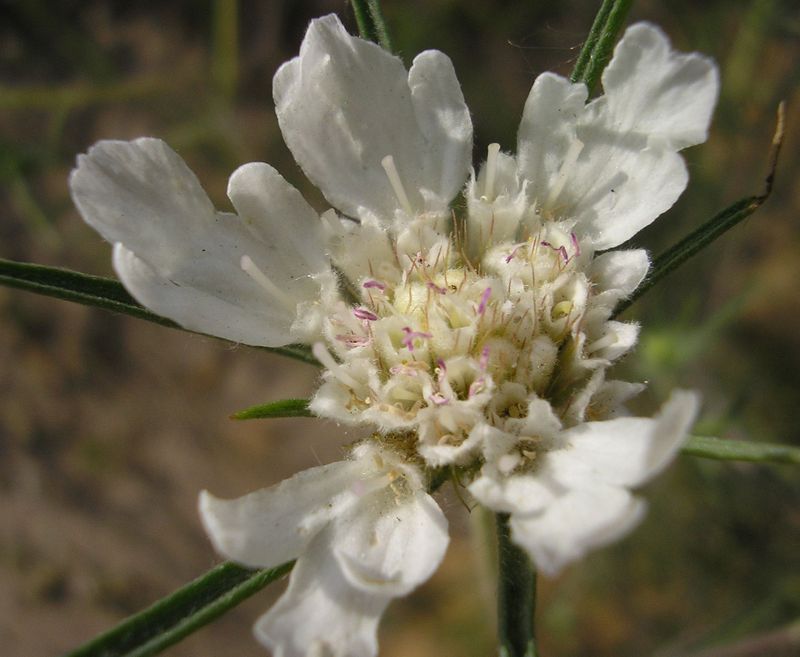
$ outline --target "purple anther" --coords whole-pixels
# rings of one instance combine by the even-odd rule
[[[432,290],[433,290],[439,294],[443,294],[442,295],[447,293],[447,289],[443,287],[441,287],[430,281],[427,282],[427,287]]]
[[[375,280],[369,279],[364,282],[363,285],[364,288],[369,289],[375,288],[381,290],[379,291],[383,291],[386,289],[386,285],[380,282]]]
[[[473,381],[469,388],[468,393],[468,398],[472,398],[472,397],[480,392],[485,389],[485,381],[484,377],[479,377]]]
[[[413,368],[403,365],[395,365],[390,368],[390,374],[395,375],[401,375],[415,377],[419,376],[419,371]]]
[[[369,321],[375,321],[379,319],[377,315],[367,309],[363,308],[355,308],[353,311],[354,316],[359,319]]]
[[[479,304],[477,310],[478,315],[483,315],[486,309],[487,304],[492,292],[491,287],[487,287],[482,294],[480,303]]]
[[[437,358],[437,367],[440,369],[441,373],[446,373],[447,369],[446,365],[443,359],[439,358],[438,360]]]
[[[505,262],[508,264],[515,256],[517,252],[522,246],[523,245],[517,245],[505,259]]]
[[[414,331],[409,327],[403,327],[402,330],[406,335],[402,340],[402,342],[410,352],[414,352],[414,345],[413,343],[415,339],[420,338],[428,339],[434,337],[430,333]]]
[[[486,371],[488,365],[490,350],[487,344],[482,350],[479,362],[480,369],[483,371]]]
[[[438,406],[445,405],[451,401],[449,399],[440,393],[433,393],[429,398],[432,403]]]
[[[574,232],[570,234],[572,243],[574,248],[574,252],[573,257],[578,257],[581,255],[581,251],[579,242]]]
[[[341,342],[350,347],[354,347],[366,345],[370,342],[370,339],[367,337],[358,336],[353,334],[339,334],[335,336],[336,340]]]
[[[555,248],[550,242],[546,241],[542,241],[540,245],[548,247],[557,252],[565,263],[569,262],[569,257],[565,247],[563,246]]]

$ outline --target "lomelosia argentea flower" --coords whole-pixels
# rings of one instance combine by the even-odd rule
[[[645,504],[630,492],[666,466],[681,445],[698,409],[695,394],[676,391],[654,418],[628,417],[624,404],[644,386],[608,378],[608,368],[637,344],[638,325],[612,319],[615,305],[634,291],[649,271],[645,250],[613,250],[672,206],[687,184],[686,165],[677,151],[705,140],[719,81],[714,63],[701,55],[675,53],[658,27],[638,23],[627,30],[602,78],[604,95],[587,103],[587,87],[548,72],[536,78],[524,108],[515,156],[492,144],[478,174],[471,169],[472,122],[450,60],[438,51],[422,52],[407,73],[401,61],[372,43],[349,35],[334,15],[311,22],[298,56],[280,67],[272,86],[281,130],[297,162],[333,207],[320,215],[269,164],[247,163],[232,174],[227,190],[236,214],[217,212],[181,158],[158,139],[100,142],[81,158],[71,178],[72,195],[85,220],[114,245],[114,267],[127,288],[144,306],[193,330],[252,345],[309,344],[325,371],[310,407],[317,416],[371,429],[372,437],[353,447],[347,460],[301,472],[283,483],[230,502],[201,495],[202,519],[219,553],[249,566],[271,567],[297,557],[287,593],[256,625],[257,636],[279,656],[376,654],[376,627],[386,604],[430,577],[447,546],[447,521],[429,493],[432,473],[453,468],[475,500],[494,511],[510,514],[512,537],[547,575],[630,530],[641,519]]]

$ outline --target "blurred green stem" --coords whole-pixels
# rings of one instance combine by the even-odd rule
[[[499,657],[537,657],[535,642],[534,620],[536,589],[536,573],[526,553],[512,541],[510,534],[509,515],[500,513],[495,516],[497,540],[498,567],[497,588]]]
[[[590,94],[599,80],[611,56],[619,33],[630,9],[633,0],[604,0],[595,18],[588,36],[579,54],[571,76],[571,82],[583,82],[587,87]]]
[[[127,102],[166,94],[175,91],[175,81],[157,77],[141,77],[116,83],[110,83],[99,86],[95,86],[84,83],[76,83],[58,87],[54,86],[30,87],[13,87],[0,84],[0,110],[29,110],[33,109],[56,110],[66,110],[76,107],[82,107],[93,104],[107,102]]]
[[[776,463],[800,465],[800,447],[771,443],[764,443],[752,441],[744,441],[724,439],[709,437],[691,436],[681,450],[683,454],[719,460],[726,460]]]
[[[392,44],[385,21],[382,14],[379,0],[350,0],[352,5],[360,35],[363,38],[377,43],[389,52],[392,52]]]
[[[212,77],[217,95],[227,102],[231,102],[235,95],[238,83],[238,0],[215,0],[214,4],[213,25]]]

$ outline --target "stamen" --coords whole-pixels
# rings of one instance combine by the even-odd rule
[[[493,143],[488,146],[488,151],[486,165],[486,169],[485,192],[484,196],[486,200],[490,201],[494,199],[494,187],[496,178],[497,164],[497,156],[500,150],[500,145],[497,143]]]
[[[491,287],[487,287],[482,294],[480,303],[477,309],[477,314],[482,316],[486,310],[487,304],[492,292]]]
[[[376,321],[380,318],[374,313],[365,308],[354,308],[353,311],[353,315],[357,318],[362,320],[371,321]]]
[[[479,366],[481,370],[485,372],[487,368],[489,359],[490,352],[488,344],[482,350],[481,355],[479,361]]]
[[[270,280],[262,270],[258,267],[248,255],[242,255],[240,262],[240,268],[273,297],[293,313],[296,313],[297,302],[293,299]]]
[[[428,281],[426,285],[427,285],[428,289],[433,290],[439,294],[443,295],[447,293],[447,288],[436,285],[433,281]]]
[[[369,344],[370,338],[367,337],[357,336],[353,334],[336,334],[335,339],[343,343],[347,346],[351,348],[362,346]]]
[[[572,258],[573,257],[577,258],[581,255],[581,251],[580,244],[574,232],[571,232],[570,235],[574,251]]]
[[[467,397],[471,398],[475,395],[481,392],[485,389],[485,377],[481,376],[473,381],[470,385],[468,390]]]
[[[356,390],[362,388],[361,384],[344,371],[340,364],[336,362],[323,343],[317,342],[312,347],[312,352],[315,358],[335,377],[341,382],[350,388]]]
[[[576,138],[570,145],[556,179],[544,204],[544,206],[548,208],[554,204],[565,187],[568,178],[578,158],[584,147],[584,143]]]
[[[402,327],[402,331],[406,334],[402,339],[402,343],[407,347],[410,352],[414,352],[414,339],[420,338],[429,339],[433,337],[430,333],[414,331],[409,327]]]
[[[510,253],[505,259],[505,261],[508,265],[515,256],[517,252],[523,245],[519,244],[519,245],[515,246],[513,250]]]
[[[382,159],[381,163],[384,169],[395,194],[403,210],[409,215],[414,215],[414,213],[403,186],[392,156],[388,155]]]
[[[558,252],[565,264],[569,262],[569,257],[565,246],[556,247],[551,243],[547,241],[541,241],[541,246],[547,247],[554,251]]]
[[[381,291],[385,291],[386,285],[378,281],[369,279],[363,283],[363,288],[370,289],[375,288]]]

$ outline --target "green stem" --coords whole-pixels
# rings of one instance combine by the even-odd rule
[[[612,54],[619,33],[624,23],[632,4],[632,0],[604,0],[595,18],[588,36],[579,54],[571,76],[572,82],[583,82],[591,93],[599,80]]]
[[[69,657],[147,657],[157,654],[207,624],[290,571],[294,562],[287,563],[272,569],[264,570],[250,570],[226,561],[202,576],[141,612],[130,617],[114,628],[64,656]]]
[[[388,30],[384,19],[382,13],[379,0],[350,0],[352,5],[360,35],[364,39],[372,41],[380,45],[389,52],[392,52],[392,45]]]
[[[771,443],[765,443],[724,439],[709,437],[691,436],[681,450],[683,454],[711,459],[756,462],[764,462],[800,465],[800,447]]]
[[[136,302],[118,281],[64,269],[29,263],[11,261],[0,258],[0,284],[52,297],[129,315],[167,327],[191,332],[172,321],[151,312]],[[312,364],[319,365],[306,345],[288,345],[274,348],[260,347],[263,349]]]
[[[742,199],[721,211],[694,231],[654,259],[649,275],[629,298],[621,302],[615,310],[615,316],[620,314],[669,274],[702,250],[727,231],[755,212],[766,198],[754,196]]]
[[[509,514],[495,514],[498,551],[498,635],[500,647],[499,651],[500,657],[536,657],[537,653],[535,643],[534,620],[536,589],[536,576],[535,571],[526,553],[510,540]]]

